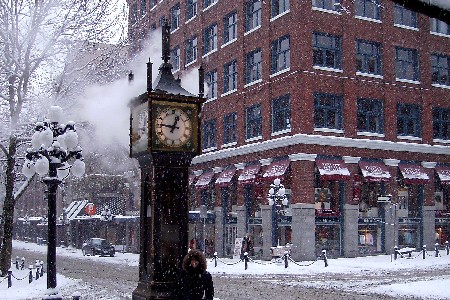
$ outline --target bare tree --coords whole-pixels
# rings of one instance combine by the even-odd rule
[[[64,62],[74,45],[82,45],[86,41],[94,41],[98,43],[110,41],[112,37],[122,31],[120,24],[122,13],[119,0],[106,1],[96,0],[91,1],[83,0],[0,0],[0,120],[2,124],[0,134],[0,157],[4,163],[5,177],[5,197],[3,207],[3,235],[0,254],[0,275],[5,276],[11,265],[11,257],[14,207],[17,199],[26,187],[26,183],[19,189],[15,189],[17,156],[24,136],[20,129],[22,124],[28,124],[39,118],[40,108],[44,110],[59,101],[61,93],[54,93],[53,97],[45,91],[55,91],[55,74],[60,74],[64,72]],[[41,99],[51,99],[46,101]]]

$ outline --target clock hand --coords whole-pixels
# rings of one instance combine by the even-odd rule
[[[175,116],[174,124],[172,126],[170,132],[173,133],[175,129],[179,129],[180,128],[175,125],[178,123],[178,122],[180,118],[179,116]]]
[[[165,124],[161,124],[158,126],[162,127],[162,126],[171,128],[172,130],[172,128],[179,129],[179,127],[177,126]]]

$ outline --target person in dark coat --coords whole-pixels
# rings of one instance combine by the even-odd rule
[[[199,300],[204,299],[209,300],[213,300],[214,296],[214,289],[212,277],[210,273],[206,271],[207,267],[206,259],[203,253],[196,249],[191,249],[184,258],[182,264],[182,270],[179,285],[179,300]]]

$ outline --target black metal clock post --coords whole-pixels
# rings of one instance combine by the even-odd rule
[[[132,300],[153,299],[176,299],[177,274],[181,267],[182,260],[188,249],[188,171],[193,157],[200,153],[199,113],[203,102],[203,69],[199,68],[199,95],[196,96],[181,88],[179,80],[174,79],[169,61],[170,55],[170,28],[166,23],[163,27],[163,63],[159,69],[159,74],[154,84],[152,82],[151,63],[147,63],[147,92],[131,101],[130,134],[130,155],[138,159],[141,170],[140,242],[139,283],[132,295]]]

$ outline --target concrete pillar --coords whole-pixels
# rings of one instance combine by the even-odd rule
[[[344,207],[344,226],[343,235],[344,233],[343,239],[344,243],[343,247],[345,257],[356,257],[359,255],[358,248],[358,217],[359,205],[345,204]]]
[[[272,247],[272,207],[269,205],[261,205],[262,226],[263,234],[263,259],[267,259],[270,260],[271,256],[270,247]]]
[[[292,259],[296,261],[309,260],[315,260],[315,209],[314,204],[310,203],[300,203],[291,205],[292,215],[292,243],[293,245],[291,253]]]
[[[245,206],[234,206],[233,204],[233,211],[237,213],[237,238],[243,238],[247,232],[246,227],[246,210]]]
[[[224,234],[223,213],[223,208],[221,207],[215,207],[214,210],[216,218],[215,219],[215,239],[214,243],[215,247],[215,251],[217,252],[219,257],[224,257],[225,255],[224,238]]]
[[[427,247],[428,250],[433,249],[436,242],[435,237],[435,206],[424,206],[423,209],[423,234],[424,234],[423,238],[424,244],[428,246]]]

